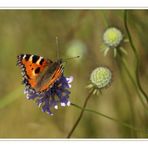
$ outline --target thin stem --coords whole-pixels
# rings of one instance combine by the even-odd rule
[[[142,95],[140,94],[135,81],[130,72],[127,65],[126,61],[123,59],[121,61],[124,67],[126,72],[127,72],[128,75],[131,80],[132,84],[133,82],[133,86],[134,86],[137,93],[141,102],[144,107],[144,109],[145,107],[147,111],[147,107],[143,100],[144,99],[140,96]]]
[[[108,23],[109,25],[108,20],[105,13],[106,13],[106,11],[102,11],[101,13],[103,18],[104,24],[106,28],[109,26]]]
[[[94,89],[92,89],[92,90],[88,95],[86,98],[83,106],[80,114],[78,118],[72,128],[67,137],[68,138],[70,138],[74,131],[78,125],[80,121],[82,118],[83,114],[85,110],[85,108],[87,104],[87,103],[94,91]]]
[[[121,63],[123,66],[125,70],[133,85],[135,89],[142,104],[147,111],[147,107],[143,99],[143,96],[141,96],[141,92],[140,94],[138,87],[137,89],[137,85],[135,81],[135,80],[130,72],[129,67],[128,69],[128,65],[126,61],[122,56],[119,52],[118,57],[119,55],[118,59],[120,59]],[[120,63],[119,61],[118,64]]]
[[[134,46],[132,38],[128,27],[127,18],[128,12],[126,9],[124,12],[124,25],[127,32],[127,33],[131,47],[135,56],[136,62],[136,67],[135,71],[137,83],[138,88],[145,98],[148,104],[148,97],[144,90],[143,89],[140,82],[139,75],[139,66],[140,62],[136,47]]]
[[[119,53],[119,57],[120,56],[119,58],[117,54],[116,63],[119,69],[121,79],[120,77],[120,79],[122,83],[120,83],[124,86],[123,87],[125,90],[127,94],[127,98],[129,103],[130,111],[131,123],[134,127],[135,123],[135,119],[134,108],[132,104],[134,104],[132,102],[132,98],[128,96],[130,96],[130,92],[127,86],[126,85],[126,80],[124,79],[124,75],[122,71],[123,69],[123,65],[121,61],[122,55],[122,53]],[[136,134],[134,130],[132,128],[131,133],[131,134],[135,136]]]
[[[99,112],[89,109],[85,108],[85,109],[81,107],[80,106],[73,103],[71,103],[71,105],[77,108],[88,112],[93,113],[95,114],[103,117],[109,119],[118,123],[125,127],[135,130],[135,131],[147,133],[147,130],[142,129],[134,127],[133,126],[129,124],[116,119],[111,117]]]
[[[57,52],[56,50],[57,54],[57,58],[59,61],[60,56],[59,55],[59,40],[57,36],[56,37],[56,48]]]

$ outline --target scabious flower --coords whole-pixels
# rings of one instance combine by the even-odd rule
[[[41,107],[43,112],[47,112],[49,115],[53,115],[51,109],[56,108],[54,109],[58,109],[58,104],[60,103],[61,106],[69,106],[70,104],[69,97],[70,91],[67,89],[71,88],[71,84],[69,84],[73,81],[73,77],[72,76],[68,78],[67,78],[63,76],[58,80],[57,80],[51,88],[44,92],[39,94],[39,93],[36,92],[31,90],[30,88],[25,88],[24,92],[26,95],[27,99],[32,99],[36,101],[38,106]]]
[[[94,92],[92,93],[96,94],[96,93],[98,94],[101,89],[105,88],[109,86],[110,86],[112,79],[112,73],[110,69],[106,67],[102,66],[100,66],[93,70],[90,76],[91,85],[90,83],[88,86],[88,88],[90,88],[94,89]]]
[[[106,29],[103,35],[103,40],[104,44],[101,50],[104,52],[104,56],[106,56],[109,50],[113,50],[114,57],[116,57],[116,56],[118,52],[118,50],[119,50],[124,53],[127,54],[126,50],[121,46],[122,42],[126,42],[128,40],[126,39],[125,39],[122,33],[118,28],[114,27],[110,27]]]

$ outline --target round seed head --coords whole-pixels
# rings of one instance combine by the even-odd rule
[[[109,86],[109,85],[111,82],[112,78],[112,74],[109,68],[101,66],[102,67],[99,67],[93,70],[90,76],[90,81],[91,79],[92,86],[94,86],[99,89],[101,89],[105,87]]]
[[[103,36],[103,40],[106,46],[111,47],[109,48],[114,48],[118,47],[123,39],[123,35],[121,31],[118,29],[114,27],[112,27],[108,28],[104,33]]]

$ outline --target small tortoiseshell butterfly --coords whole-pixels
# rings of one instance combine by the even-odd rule
[[[62,64],[62,60],[60,59],[54,62],[49,59],[46,59],[40,56],[28,54],[22,54],[17,57],[17,63],[21,69],[23,77],[23,84],[25,84],[26,88],[28,88],[33,91],[40,94],[41,93],[51,88],[56,81],[62,76],[63,72],[64,69]]]

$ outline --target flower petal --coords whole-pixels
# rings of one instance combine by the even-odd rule
[[[68,77],[70,78],[66,78],[66,80],[69,82],[67,83],[71,83],[73,80],[74,79],[73,76]]]

